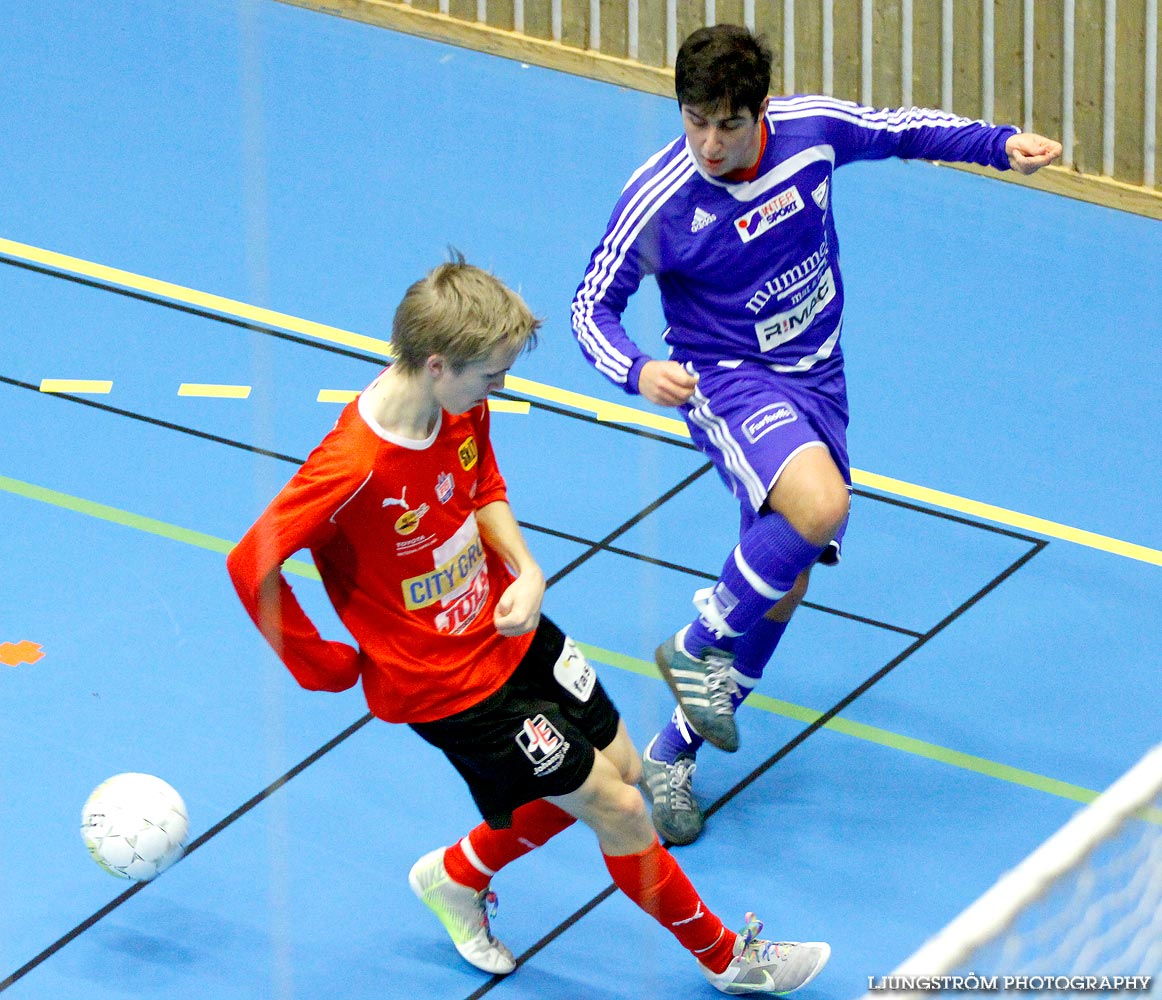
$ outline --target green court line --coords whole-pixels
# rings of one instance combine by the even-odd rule
[[[234,547],[235,542],[155,519],[15,479],[0,475],[0,490],[140,531],[225,555]],[[313,564],[300,560],[290,559],[284,565],[284,570],[295,575],[316,580],[321,580]]]
[[[904,753],[925,758],[939,763],[1084,804],[1092,802],[1100,793],[1094,790],[906,736],[873,726],[836,716],[824,724],[823,728]],[[599,663],[644,676],[660,679],[660,674],[653,663],[577,641],[577,645],[588,658]],[[747,707],[760,709],[808,725],[818,720],[824,714],[806,707],[753,692],[747,699]],[[1162,826],[1162,809],[1145,809],[1143,818]]]
[[[823,728],[895,750],[1055,796],[1087,804],[1099,795],[1096,791],[837,716],[824,724]],[[232,541],[12,478],[0,475],[0,490],[32,500],[223,555],[228,554],[234,545]],[[577,641],[578,648],[591,660],[635,674],[660,679],[656,666],[650,662]],[[816,710],[759,694],[751,694],[746,705],[806,724],[814,723],[822,714]],[[284,564],[284,570],[294,575],[318,581],[320,577],[314,564],[290,558]],[[1162,824],[1162,810],[1152,809],[1145,815],[1151,822]]]

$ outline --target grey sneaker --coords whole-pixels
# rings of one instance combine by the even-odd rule
[[[704,975],[719,992],[734,995],[752,993],[783,995],[798,989],[813,980],[830,958],[830,945],[817,942],[803,943],[766,941],[756,937],[762,928],[762,922],[756,919],[752,913],[746,913],[746,924],[735,945],[735,957],[723,973],[717,974],[700,965]]]
[[[488,890],[479,892],[455,882],[449,877],[444,865],[444,848],[438,848],[419,859],[409,872],[409,884],[416,895],[439,919],[462,957],[477,968],[492,974],[508,974],[515,969],[516,963],[511,951],[491,934],[489,917],[496,914],[496,894]]]
[[[670,638],[655,650],[655,659],[660,671],[694,730],[711,744],[727,752],[737,752],[739,740],[731,698],[737,687],[731,676],[733,656],[713,648],[705,649],[702,658],[693,658],[678,646],[676,636]]]
[[[702,813],[692,791],[692,778],[697,766],[692,754],[680,754],[672,764],[653,760],[650,754],[658,737],[654,736],[643,753],[641,785],[651,805],[653,823],[657,832],[672,845],[686,845],[695,841],[702,831],[704,822]]]

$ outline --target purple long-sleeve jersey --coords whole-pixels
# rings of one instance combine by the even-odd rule
[[[640,369],[649,358],[628,336],[620,320],[628,300],[648,273],[656,276],[668,329],[664,335],[673,359],[730,366],[753,361],[778,372],[805,372],[828,360],[838,363],[844,299],[837,238],[829,206],[833,169],[851,161],[892,157],[936,159],[1010,168],[1004,144],[1017,130],[926,109],[877,110],[822,96],[771,98],[765,118],[768,136],[756,177],[751,181],[729,182],[701,173],[683,135],[662,149],[633,174],[617,202],[604,237],[595,250],[572,304],[572,329],[584,353],[599,371],[632,394],[637,391]]]

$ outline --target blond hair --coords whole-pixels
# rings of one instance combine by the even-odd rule
[[[533,349],[542,320],[533,315],[521,297],[488,272],[465,262],[463,255],[453,249],[451,261],[438,266],[408,288],[393,317],[391,343],[396,365],[402,372],[410,374],[420,371],[431,355],[442,355],[456,372],[471,363],[488,357],[500,345],[519,351]]]

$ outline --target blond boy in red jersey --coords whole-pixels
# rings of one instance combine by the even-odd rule
[[[343,412],[338,422],[228,556],[227,566],[245,609],[300,684],[310,690],[343,691],[361,680],[370,711],[386,721],[404,723],[441,750],[464,779],[484,821],[453,846],[431,851],[414,864],[408,880],[416,894],[438,916],[463,958],[488,973],[507,974],[517,966],[513,955],[490,931],[491,879],[500,869],[580,819],[596,833],[605,863],[616,885],[691,951],[707,979],[723,993],[785,993],[813,979],[830,956],[828,945],[763,941],[751,914],[742,933],[732,932],[709,910],[671,855],[661,847],[638,788],[641,760],[615,708],[580,650],[540,611],[546,582],[511,512],[490,442],[488,401],[520,354],[534,345],[540,323],[517,294],[458,255],[409,287],[393,319],[393,362]],[[359,646],[322,638],[281,574],[282,561],[304,547],[311,551],[332,604]]]

